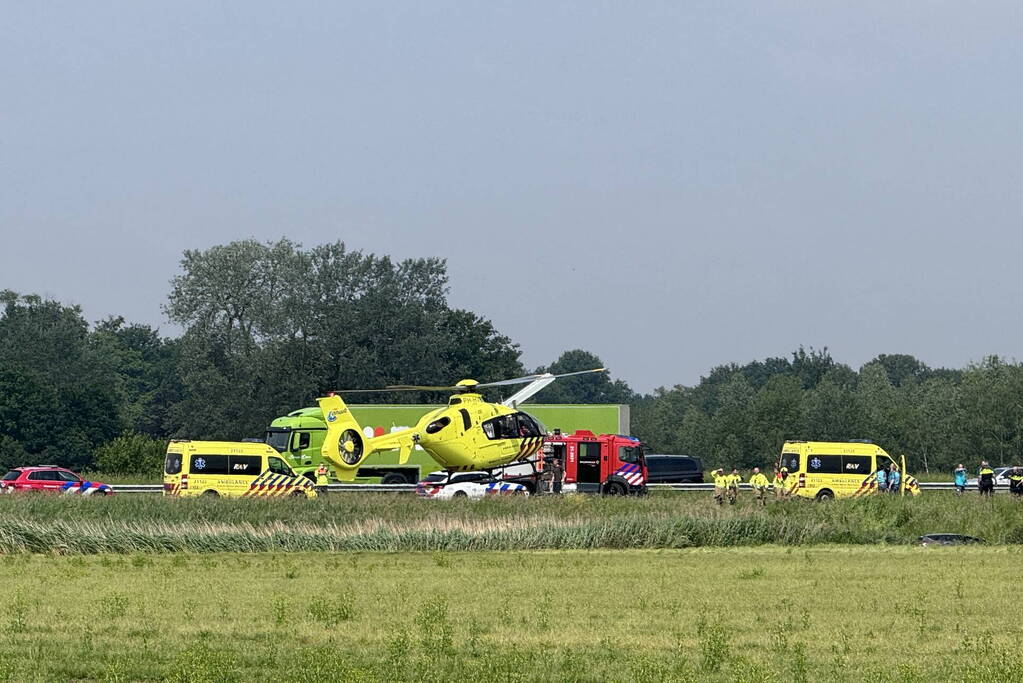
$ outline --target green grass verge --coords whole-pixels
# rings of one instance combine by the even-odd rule
[[[1018,548],[829,547],[792,549],[775,547],[662,551],[580,551],[515,553],[114,555],[63,557],[11,554],[0,558],[5,607],[0,615],[0,680],[347,681],[527,681],[932,681],[999,681],[1023,679],[1018,609],[1002,590],[1015,584],[1022,556]]]
[[[336,494],[313,500],[272,500],[176,499],[145,495],[85,498],[20,495],[0,496],[0,553],[31,552],[70,554],[153,552],[238,552],[501,550],[629,548],[673,548],[775,544],[907,544],[923,533],[948,532],[979,536],[994,544],[1023,544],[1023,503],[1006,495],[987,500],[936,493],[914,498],[881,497],[820,503],[796,499],[757,509],[747,495],[738,505],[719,508],[705,495],[652,496],[645,498],[602,498],[593,496],[446,502],[383,494]]]

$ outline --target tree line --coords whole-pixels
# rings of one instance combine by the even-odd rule
[[[332,390],[373,388],[394,384],[435,385],[469,377],[492,381],[534,372],[569,372],[602,366],[600,358],[584,350],[570,350],[546,367],[524,368],[519,346],[481,315],[449,306],[446,262],[431,258],[401,260],[349,249],[341,242],[306,248],[287,240],[268,243],[246,240],[184,253],[164,306],[166,318],[182,330],[177,336],[114,316],[89,325],[79,307],[11,291],[0,292],[0,467],[46,462],[79,469],[151,473],[167,438],[232,439],[261,436],[268,422]],[[870,438],[893,453],[906,453],[916,469],[948,469],[958,461],[1016,462],[1023,448],[1023,366],[994,357],[960,370],[932,369],[909,355],[882,355],[856,371],[822,351],[798,349],[789,357],[716,367],[694,387],[678,386],[643,396],[605,374],[564,378],[545,389],[534,400],[551,403],[626,403],[632,406],[633,430],[653,451],[699,455],[710,465],[750,466],[774,461],[784,438],[829,439]],[[358,402],[439,402],[446,393],[359,394]]]

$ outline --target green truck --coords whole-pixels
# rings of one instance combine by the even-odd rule
[[[265,435],[265,442],[286,457],[291,467],[300,474],[315,480],[315,471],[323,460],[320,453],[326,429],[320,407],[311,407],[298,410],[272,421]],[[550,431],[558,429],[565,434],[581,429],[598,434],[630,434],[629,406],[609,404],[582,405],[574,404],[530,404],[524,410],[537,419]],[[407,463],[398,465],[398,450],[371,454],[359,468],[356,478],[357,483],[405,484],[417,482],[430,472],[441,468],[426,452],[416,447]],[[438,409],[438,405],[350,405],[352,414],[369,437],[415,426],[425,413]]]

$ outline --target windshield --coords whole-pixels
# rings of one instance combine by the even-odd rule
[[[16,480],[20,475],[20,471],[13,470],[6,473],[2,478],[3,481],[7,481]]]
[[[266,433],[265,442],[277,451],[282,453],[288,450],[290,440],[291,430],[268,430]]]
[[[619,458],[621,462],[628,463],[637,463],[640,461],[641,451],[640,447],[629,447],[619,446]]]

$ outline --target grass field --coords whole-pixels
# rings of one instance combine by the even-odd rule
[[[714,681],[931,680],[1003,681],[1023,679],[1019,606],[1001,596],[1016,583],[1023,555],[1018,548],[822,547],[786,548],[768,547],[723,549],[461,553],[351,553],[116,555],[59,557],[25,554],[0,556],[0,575],[5,607],[0,614],[0,680],[346,681],[351,680],[694,680]]]
[[[151,552],[451,551],[626,548],[668,548],[823,544],[907,544],[923,533],[950,532],[978,536],[994,544],[1023,544],[1023,503],[1004,494],[987,500],[974,495],[961,497],[935,492],[915,498],[881,497],[824,503],[796,499],[758,509],[747,495],[736,506],[716,507],[707,494],[662,495],[643,498],[605,498],[590,496],[532,499],[507,498],[479,501],[435,501],[385,494],[333,494],[314,500],[180,499],[124,494],[105,498],[17,495],[0,496],[0,553],[25,552],[72,554]]]

